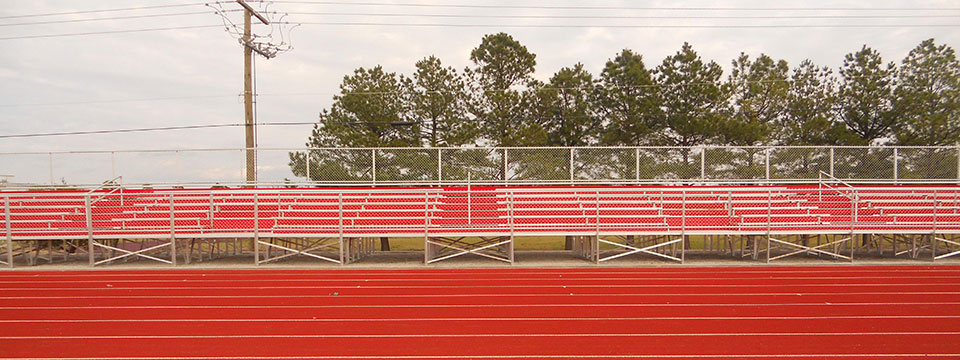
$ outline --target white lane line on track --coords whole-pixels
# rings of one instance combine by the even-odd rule
[[[706,355],[702,354],[684,355],[651,355],[647,354],[625,355],[391,355],[375,356],[353,355],[336,356],[332,355],[280,356],[263,357],[259,356],[202,356],[180,357],[175,356],[129,357],[92,357],[44,358],[40,357],[24,358],[3,358],[12,360],[52,359],[73,360],[148,360],[152,359],[163,360],[262,360],[270,359],[289,360],[307,360],[394,359],[539,359],[547,358],[554,359],[645,359],[721,358],[723,359],[760,358],[842,358],[864,357],[871,358],[938,357],[960,357],[960,353],[936,354],[917,353],[913,354],[904,353],[888,354],[862,353],[864,354],[775,354],[771,355],[753,354],[726,354]]]
[[[589,317],[575,318],[571,317],[537,318],[530,317],[516,318],[373,318],[369,319],[357,318],[303,318],[299,319],[285,318],[255,319],[73,319],[7,320],[0,320],[0,323],[115,323],[138,322],[157,322],[161,323],[170,322],[403,322],[422,321],[426,322],[441,321],[602,321],[606,320],[617,321],[650,320],[778,320],[830,320],[853,319],[859,320],[870,319],[959,319],[960,315],[892,315],[888,316],[880,315],[860,315],[858,316],[813,316],[809,317],[771,316],[727,317],[722,316],[708,317]]]
[[[307,276],[320,275],[337,276],[342,274],[354,276],[372,275],[383,276],[435,275],[452,276],[470,276],[475,274],[490,275],[556,275],[583,274],[618,275],[622,274],[637,275],[674,273],[679,274],[706,274],[715,276],[719,274],[805,274],[818,273],[835,274],[839,272],[846,273],[873,273],[880,272],[894,274],[924,272],[960,272],[960,265],[951,264],[929,265],[917,265],[909,264],[882,266],[859,265],[829,266],[831,265],[739,266],[703,267],[699,266],[673,267],[654,267],[662,271],[651,271],[650,267],[627,270],[620,269],[605,271],[584,267],[561,268],[557,270],[534,269],[515,269],[477,268],[471,269],[451,268],[440,270],[416,269],[367,269],[363,270],[339,269],[222,269],[218,270],[200,269],[195,270],[141,269],[133,270],[111,269],[81,270],[48,270],[40,272],[33,270],[26,270],[0,274],[0,278],[5,277],[44,276],[141,276],[145,275],[156,276],[215,276],[271,276],[284,275]]]
[[[810,332],[776,333],[676,333],[669,334],[655,333],[569,333],[547,334],[327,334],[323,335],[303,334],[285,334],[281,335],[265,334],[221,335],[96,335],[70,336],[60,335],[48,336],[0,336],[0,340],[71,340],[78,339],[82,340],[99,339],[221,339],[294,338],[316,339],[329,338],[491,338],[563,337],[705,337],[756,336],[825,337],[842,336],[893,336],[916,335],[960,335],[960,332],[950,332],[923,331],[919,332],[854,332],[832,333]]]
[[[915,279],[960,279],[960,275],[955,276],[912,276],[894,277],[872,276],[834,276],[812,277],[783,277],[729,278],[707,277],[700,278],[670,277],[633,277],[581,278],[577,277],[535,278],[432,278],[391,278],[387,279],[371,278],[321,278],[311,279],[291,278],[269,279],[255,279],[252,281],[293,282],[331,282],[335,281],[352,282],[367,282],[372,281],[395,282],[421,281],[438,282],[477,281],[617,281],[701,281],[705,280],[716,281],[734,280],[739,281],[766,281],[789,280],[853,280],[876,279],[902,279],[906,280]],[[114,279],[80,280],[70,279],[56,280],[39,278],[26,280],[0,280],[0,284],[70,283],[99,283],[108,282],[131,283],[168,283],[172,282],[187,283],[219,282],[232,281],[231,279]]]
[[[354,295],[341,294],[335,295],[331,294],[323,295],[258,295],[254,294],[248,295],[185,295],[179,296],[149,295],[137,296],[133,295],[101,296],[0,296],[0,300],[14,299],[148,299],[169,298],[173,299],[194,298],[327,298],[335,297],[344,298],[434,298],[459,297],[593,297],[597,296],[612,297],[653,297],[657,296],[696,297],[712,297],[717,296],[721,297],[738,296],[774,296],[778,297],[787,296],[795,297],[810,296],[903,295],[960,295],[960,292],[921,292],[851,292],[819,293],[807,292],[803,293],[793,292],[769,293],[647,293],[624,294],[620,293],[566,293],[544,294],[540,293],[526,294],[425,294],[418,295],[414,294]]]
[[[188,305],[149,305],[127,306],[18,306],[0,307],[0,310],[58,310],[131,309],[315,309],[338,308],[494,308],[523,307],[628,307],[713,307],[717,306],[728,307],[775,307],[806,306],[828,306],[832,307],[845,306],[895,305],[899,306],[914,305],[958,305],[958,302],[909,302],[843,303],[818,302],[816,303],[781,304],[745,304],[741,303],[733,304],[646,304],[642,303],[600,304],[592,303],[572,304],[568,303],[558,304],[420,304],[401,305],[397,304],[381,305],[355,305],[351,304],[341,305]]]
[[[436,285],[385,286],[381,285],[370,286],[356,285],[334,286],[330,285],[318,286],[186,286],[182,287],[172,286],[142,287],[108,286],[100,287],[48,287],[12,288],[0,288],[0,291],[55,291],[78,290],[215,290],[256,290],[279,289],[419,289],[461,289],[494,288],[536,288],[551,289],[574,288],[660,288],[668,287],[675,288],[759,288],[782,287],[800,288],[835,287],[949,287],[960,286],[960,282],[956,283],[906,284],[757,284],[732,284],[728,285],[718,284],[649,284],[623,285],[612,284],[582,285],[510,285],[506,284],[488,285],[452,285],[448,286]]]

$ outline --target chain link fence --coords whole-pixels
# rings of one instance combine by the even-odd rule
[[[415,185],[498,184],[573,184],[702,183],[815,183],[822,173],[850,182],[916,183],[921,182],[956,183],[960,178],[960,152],[958,147],[707,147],[446,148],[329,148],[307,149],[257,149],[257,181],[264,185],[290,186],[310,184],[330,185],[407,184]],[[245,151],[241,149],[184,149],[175,150],[0,153],[0,174],[8,186],[73,186],[96,185],[120,176],[125,184],[185,186],[239,185],[245,181]]]

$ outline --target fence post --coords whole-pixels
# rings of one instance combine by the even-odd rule
[[[700,178],[703,182],[704,181],[706,180],[705,171],[705,159],[706,147],[701,147],[700,166]]]
[[[306,178],[308,183],[312,183],[313,182],[311,174],[311,153],[309,148],[308,147],[305,153],[306,169]]]
[[[569,147],[569,172],[571,185],[575,184],[574,183],[574,156],[575,148],[571,147],[570,149]]]
[[[508,182],[508,174],[507,176],[508,168],[508,150],[507,148],[503,148],[504,153],[503,154],[502,175],[505,186]]]
[[[85,220],[87,229],[88,241],[88,260],[90,266],[94,266],[95,262],[94,250],[94,241],[92,224],[91,203],[91,196],[86,194],[85,199]]]
[[[771,179],[770,172],[770,152],[771,148],[766,148],[765,151],[765,178],[769,183],[770,177]]]
[[[897,184],[899,179],[898,172],[899,152],[899,148],[895,147],[893,149],[893,179],[895,184]]]
[[[372,173],[372,180],[374,185],[376,184],[377,178],[377,172],[376,153],[376,149],[371,149],[372,169],[371,167]]]
[[[115,152],[111,152],[111,179],[115,179],[116,177],[116,169],[115,156]]]
[[[441,185],[443,181],[442,172],[442,149],[438,148],[437,151],[437,167],[438,181],[438,185]]]
[[[7,262],[8,267],[13,268],[12,238],[11,216],[10,213],[10,200],[9,196],[5,196],[4,199],[5,228],[6,244],[7,250],[6,254]]]
[[[639,170],[640,164],[640,150],[638,147],[634,149],[635,151],[635,176],[639,186],[640,178],[640,168]]]

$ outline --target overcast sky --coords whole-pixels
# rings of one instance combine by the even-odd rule
[[[707,28],[519,27],[496,26],[460,27],[303,25],[292,30],[293,49],[273,59],[257,61],[260,123],[315,121],[320,110],[329,105],[344,75],[361,66],[383,65],[387,70],[408,74],[417,60],[433,54],[458,70],[470,65],[469,54],[484,34],[506,31],[537,55],[536,78],[547,79],[559,68],[581,62],[595,75],[620,49],[629,48],[641,53],[650,68],[678,50],[684,41],[690,42],[703,58],[717,62],[726,67],[742,51],[754,56],[763,53],[787,60],[793,67],[806,57],[821,65],[839,67],[845,54],[867,45],[879,50],[886,61],[898,61],[922,40],[930,38],[956,48],[960,43],[960,10],[957,1],[892,0],[880,1],[790,1],[752,0],[710,1],[521,0],[511,1],[364,0],[369,3],[564,6],[750,8],[754,10],[576,9],[525,9],[417,7],[342,5],[350,2],[276,2],[269,10],[293,13],[285,19],[294,22],[569,25],[727,25],[870,24],[875,25],[946,24],[954,27]],[[10,134],[233,123],[242,123],[242,47],[221,27],[63,37],[0,40],[0,134]],[[11,16],[189,3],[185,0],[112,1],[108,0],[3,0],[0,9],[0,38],[39,35],[220,24],[220,18],[204,5],[38,17]],[[243,129],[230,128],[125,134],[0,139],[0,152],[26,151],[243,147]],[[311,126],[270,127],[259,129],[260,147],[302,147]],[[9,25],[19,23],[205,11],[203,14],[49,24]],[[506,15],[622,16],[649,17],[626,19],[548,19],[499,17]],[[330,15],[331,13],[485,15],[478,18]],[[912,16],[895,18],[781,18],[800,15],[823,16]],[[882,10],[876,8],[942,8],[934,11]],[[813,10],[755,10],[771,7],[799,7]],[[756,18],[704,19],[721,16],[736,16]],[[678,16],[682,19],[655,19],[650,16]],[[839,11],[823,8],[854,8]],[[240,13],[230,13],[239,22]]]

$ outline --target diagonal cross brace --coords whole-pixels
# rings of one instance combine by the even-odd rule
[[[850,257],[818,249],[852,240],[850,237],[845,238],[831,242],[818,245],[813,247],[801,245],[768,237],[769,241],[782,245],[789,246],[794,248],[801,249],[789,253],[770,258],[768,261],[770,261],[811,251],[817,253],[844,259],[850,260]]]
[[[482,253],[480,251],[512,242],[513,239],[503,241],[494,243],[470,250],[457,247],[428,240],[427,243],[439,246],[442,246],[459,251],[458,253],[448,255],[427,261],[428,264],[463,255],[470,253],[500,261],[509,262],[509,260],[491,255]]]
[[[682,262],[682,259],[675,257],[650,251],[650,250],[684,241],[682,238],[675,239],[661,244],[657,244],[641,248],[639,248],[597,238],[598,241],[604,243],[629,249],[631,249],[631,251],[599,259],[600,262],[610,260],[621,257],[626,256],[640,252],[657,256],[676,261]]]

